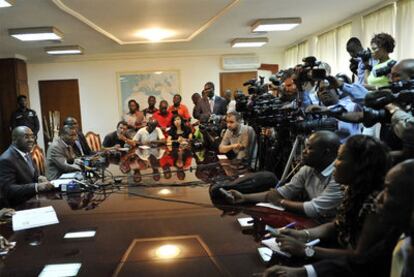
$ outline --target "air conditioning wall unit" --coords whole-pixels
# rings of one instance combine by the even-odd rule
[[[259,57],[255,55],[251,54],[247,55],[226,55],[222,56],[222,69],[227,70],[235,70],[256,69],[260,67]]]

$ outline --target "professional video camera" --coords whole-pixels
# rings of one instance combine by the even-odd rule
[[[220,134],[221,130],[221,124],[222,116],[212,114],[207,121],[208,122],[202,123],[200,123],[199,127],[200,131],[204,132],[205,131],[211,133]]]
[[[361,58],[362,61],[365,62],[369,61],[372,57],[372,53],[370,49],[368,48],[362,50],[355,55],[360,58]]]
[[[370,93],[366,95],[364,103],[366,105],[363,109],[363,116],[362,123],[367,127],[373,126],[376,122],[389,122],[391,117],[387,109],[383,109],[386,105],[391,103],[395,103],[403,107],[407,107],[412,110],[414,106],[414,80],[407,81],[394,82],[387,86],[383,87],[376,91]]]
[[[267,84],[264,84],[264,77],[260,76],[259,79],[260,80],[253,79],[249,80],[244,83],[243,82],[243,86],[249,86],[248,89],[248,94],[251,95],[261,95],[268,92],[268,88]]]
[[[373,75],[376,77],[386,76],[387,75],[391,73],[392,67],[398,62],[394,60],[390,60],[386,65],[386,66],[379,68],[373,71]]]

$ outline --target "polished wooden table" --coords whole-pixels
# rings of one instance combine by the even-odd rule
[[[292,220],[300,221],[306,226],[309,222],[298,217],[257,207],[233,207],[223,204],[213,204],[210,198],[207,184],[203,182],[220,175],[234,174],[241,168],[236,166],[225,169],[212,154],[208,154],[196,156],[192,153],[178,153],[167,150],[161,154],[138,155],[134,152],[115,157],[110,167],[111,174],[124,178],[122,184],[117,188],[111,187],[104,190],[68,194],[54,193],[32,199],[17,209],[25,209],[52,205],[58,214],[59,224],[15,232],[11,232],[11,223],[0,226],[1,233],[17,243],[16,249],[7,255],[0,264],[0,276],[37,276],[46,264],[73,263],[82,263],[78,276],[250,276],[264,271],[265,265],[261,262],[257,253],[258,244],[250,234],[243,234],[235,218],[250,215],[267,220],[274,226],[279,227]],[[63,239],[66,232],[95,229],[95,237],[87,239]],[[173,245],[178,249],[177,256],[170,258],[160,257],[160,246]]]

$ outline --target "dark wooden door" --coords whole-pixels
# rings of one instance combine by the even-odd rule
[[[76,118],[79,124],[80,129],[82,124],[80,106],[79,91],[78,80],[48,80],[46,81],[39,81],[39,88],[40,100],[42,115],[42,120],[43,126],[45,129],[44,121],[44,117],[49,118],[49,111],[60,111],[60,128],[63,126],[62,123],[65,118],[69,116]],[[45,141],[45,146],[47,149],[47,143],[48,141],[46,137],[44,137]]]
[[[251,79],[253,79],[257,78],[257,71],[251,71],[249,72],[238,72],[220,73],[220,95],[223,96],[225,90],[229,89],[233,92],[238,89],[242,90],[246,95],[247,93],[247,87],[243,87],[243,83]]]

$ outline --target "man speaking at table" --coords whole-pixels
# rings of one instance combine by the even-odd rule
[[[4,202],[3,205],[8,206],[16,205],[29,199],[39,192],[47,191],[52,189],[55,187],[43,176],[39,176],[38,170],[34,165],[33,161],[30,155],[30,151],[34,145],[34,135],[30,128],[23,126],[13,128],[12,135],[12,143],[8,149],[0,156],[0,198]]]

